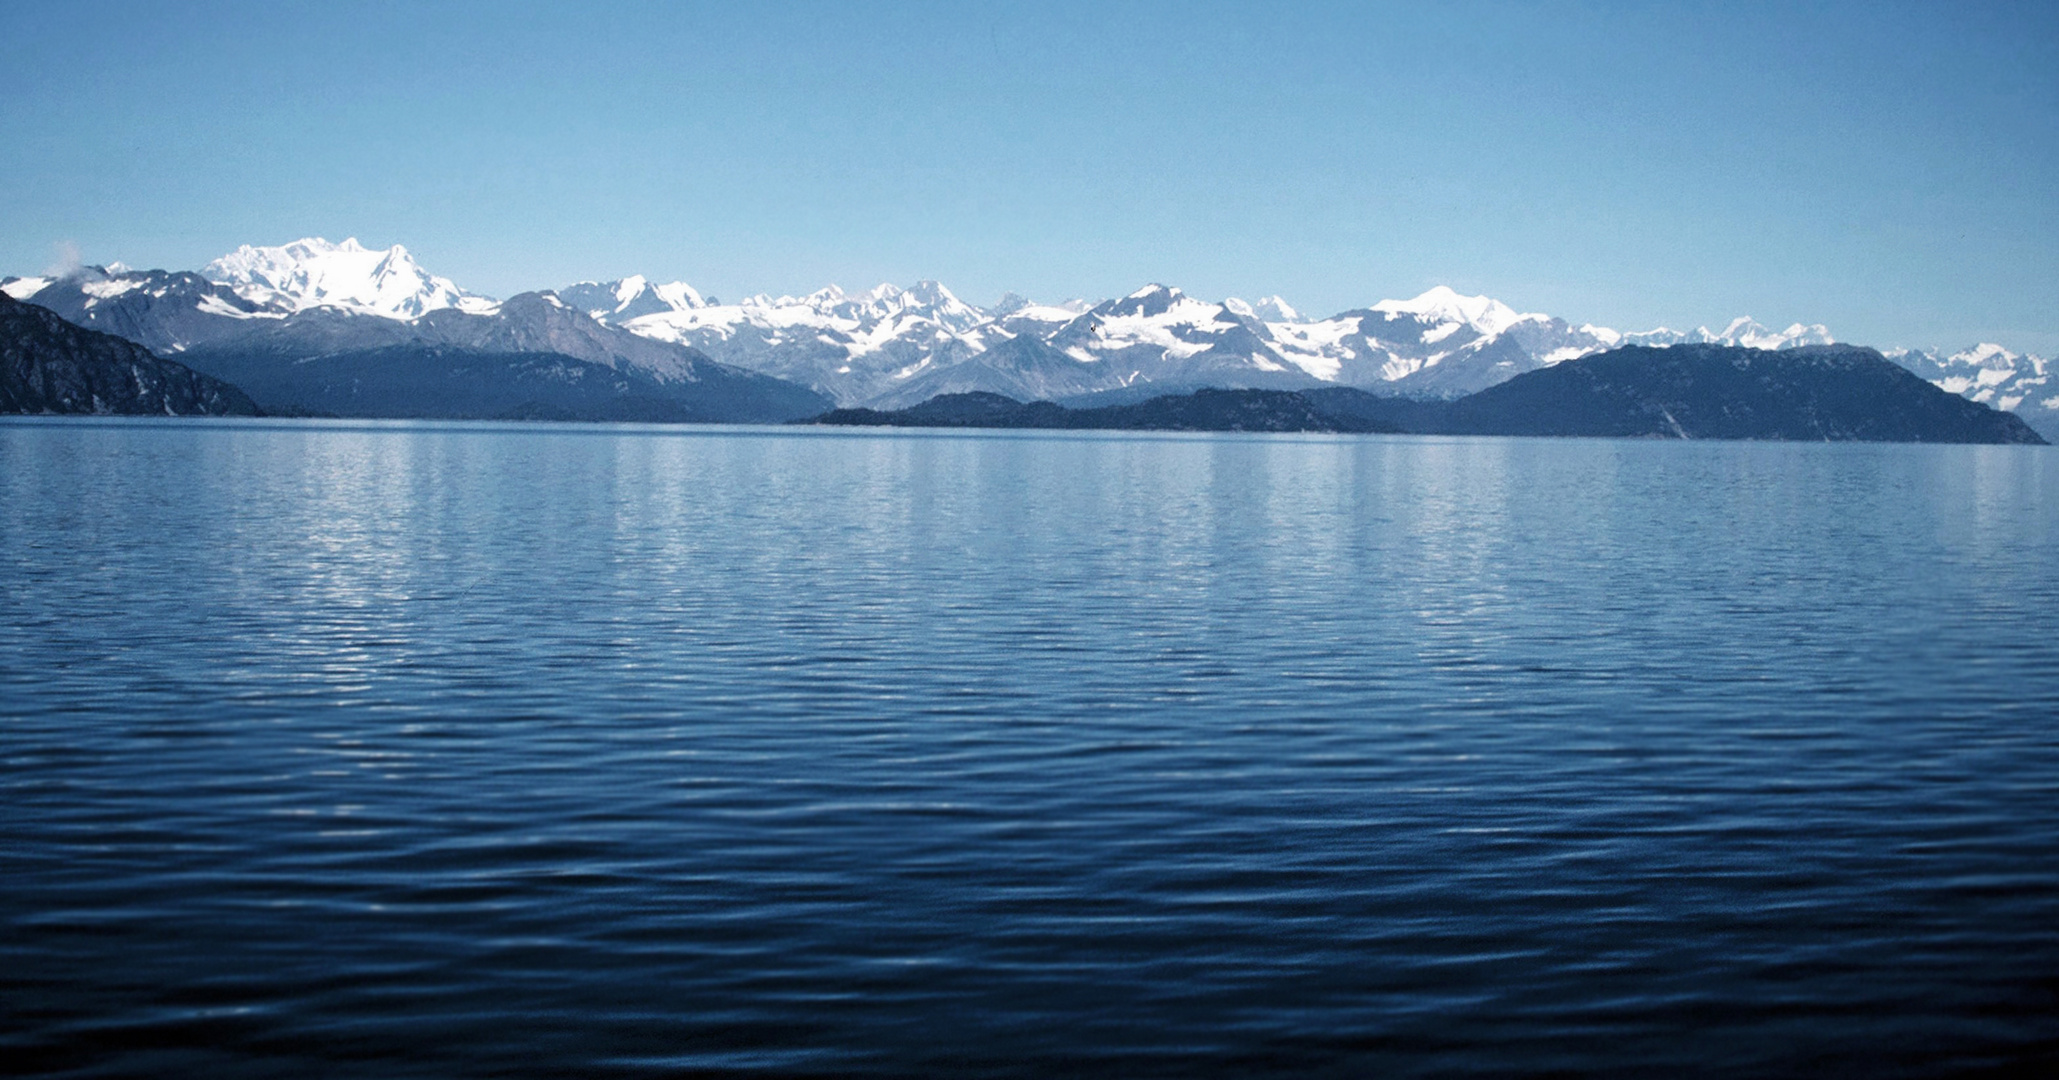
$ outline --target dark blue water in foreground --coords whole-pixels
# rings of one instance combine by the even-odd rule
[[[174,1076],[707,1074],[1929,1075],[2049,1067],[2059,1049],[2059,453],[2048,449],[1337,437],[847,433],[560,426],[25,422],[0,425],[0,1051],[8,1071]]]

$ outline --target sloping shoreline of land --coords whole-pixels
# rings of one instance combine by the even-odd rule
[[[0,413],[33,414],[254,416],[261,411],[240,388],[175,361],[153,355],[148,349],[120,337],[74,325],[49,310],[0,295]]]
[[[821,425],[956,428],[1374,433],[1808,441],[1849,441],[2042,445],[2046,441],[2019,417],[1942,390],[1868,348],[1828,346],[1773,351],[1710,345],[1619,348],[1529,372],[1464,397],[1446,400],[1393,397],[1341,386],[1301,390],[1201,390],[1112,406],[1071,408],[1048,401],[1023,402],[988,392],[945,394],[904,410],[838,409],[802,422]]]

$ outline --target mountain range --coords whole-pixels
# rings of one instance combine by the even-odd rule
[[[0,295],[0,414],[257,415],[257,405],[239,388],[158,356],[124,338],[75,326],[48,309]]]
[[[1207,389],[1124,404],[1069,408],[1050,401],[1023,402],[983,391],[946,394],[900,410],[837,409],[810,422],[845,426],[1350,432],[1635,438],[2037,444],[2043,441],[2020,417],[1945,391],[1871,349],[1845,345],[1806,346],[1776,351],[1708,344],[1626,346],[1540,368],[1456,399],[1408,398],[1337,386],[1301,390]]]
[[[785,419],[836,405],[893,409],[946,393],[991,392],[1018,399],[1113,404],[1204,387],[1294,389],[1349,385],[1391,395],[1456,398],[1568,360],[1630,345],[1714,344],[1778,350],[1832,343],[1825,326],[1796,324],[1778,331],[1740,317],[1719,330],[1623,332],[1513,308],[1439,286],[1408,300],[1386,300],[1323,318],[1305,316],[1282,299],[1204,301],[1155,283],[1116,299],[1039,304],[1011,294],[989,308],[968,304],[934,280],[849,294],[833,286],[800,297],[759,295],[725,303],[682,282],[658,283],[636,276],[491,299],[425,270],[399,245],[382,250],[312,238],[276,247],[242,247],[192,272],[90,266],[59,276],[5,278],[0,290],[248,387],[265,407],[323,411],[353,362],[378,352],[379,371],[407,370],[404,355],[447,368],[455,359],[544,353],[609,370],[634,398],[661,389],[683,403],[711,381],[723,384],[724,408],[745,402],[742,419]],[[2059,432],[2059,387],[2051,384],[2047,360],[1984,344],[1953,353],[1930,350],[1889,352],[1888,358],[1954,393],[2019,414],[2049,432]],[[327,391],[297,394],[295,365],[323,357]]]

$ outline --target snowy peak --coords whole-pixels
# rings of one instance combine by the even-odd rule
[[[1739,317],[1731,322],[1717,339],[1722,343],[1760,349],[1780,349],[1811,345],[1826,345],[1834,343],[1831,335],[1823,325],[1792,324],[1783,331],[1775,331],[1761,325],[1748,317]]]
[[[1036,306],[1030,299],[1016,292],[1010,291],[1005,293],[994,305],[986,310],[989,315],[996,318],[1006,317],[1024,309]]]
[[[661,300],[646,307],[622,306],[637,287],[633,278],[605,287],[589,284],[558,290],[564,298],[601,321],[650,339],[694,346],[724,361],[822,388],[845,402],[863,401],[926,370],[959,362],[1012,336],[986,312],[965,303],[938,281],[924,280],[907,287],[886,283],[854,294],[834,284],[802,296],[757,294],[728,304],[694,293],[683,285],[647,287],[645,294]]]
[[[37,276],[35,277],[9,277],[0,281],[0,291],[15,300],[26,301],[51,284],[52,278]]]
[[[925,278],[903,292],[912,303],[932,308],[951,308],[964,307],[970,310],[970,306],[965,304],[940,282]]]
[[[1177,288],[1154,283],[1096,309],[1101,314],[1119,317],[1155,317],[1165,314],[1186,299],[1185,294]]]
[[[1038,304],[1011,292],[989,312],[997,326],[1011,333],[1034,332],[1041,335],[1070,323],[1079,316],[1093,310],[1096,304],[1083,299],[1074,299],[1055,304]]]
[[[1777,331],[1760,324],[1747,315],[1732,320],[1722,332],[1714,332],[1703,326],[1691,332],[1676,331],[1663,327],[1649,331],[1622,335],[1622,340],[1629,344],[1656,346],[1679,344],[1717,344],[1769,350],[1789,349],[1804,346],[1834,344],[1834,338],[1824,325],[1795,323],[1782,330]]]
[[[1239,316],[1267,323],[1279,323],[1298,324],[1305,321],[1298,311],[1278,296],[1268,296],[1252,303],[1235,297],[1226,299],[1221,303],[1224,308]]]
[[[962,301],[938,281],[924,279],[906,288],[884,283],[856,296],[845,294],[834,286],[810,295],[804,302],[827,318],[846,320],[867,331],[883,323],[911,324],[915,322],[929,322],[956,332],[969,330],[987,321],[987,314]]]
[[[1982,343],[1946,356],[1934,349],[1890,351],[1884,355],[1944,389],[1997,408],[2019,412],[2035,423],[2050,427],[2059,423],[2059,385],[2054,385],[2047,360],[2033,355],[2019,355],[1995,343]]]
[[[1370,309],[1383,314],[1391,321],[1405,315],[1434,324],[1463,324],[1486,336],[1498,335],[1522,320],[1543,317],[1520,315],[1501,302],[1485,296],[1465,296],[1448,287],[1439,285],[1409,300],[1383,300]]]
[[[625,304],[650,291],[648,280],[641,275],[632,275],[615,283],[615,287],[610,291],[618,302],[618,306]]]
[[[1990,343],[1979,343],[1973,347],[1951,355],[1948,359],[1949,363],[1986,369],[2012,370],[2022,361],[2026,361],[2041,374],[2045,362],[2039,357],[2026,357],[2013,352],[1998,344]]]
[[[582,282],[555,290],[557,295],[569,305],[604,323],[618,323],[648,315],[707,307],[707,302],[699,292],[685,282],[653,284],[641,274],[607,282]]]
[[[1281,297],[1276,295],[1263,297],[1251,305],[1253,314],[1262,321],[1296,323],[1304,321],[1299,311]]]
[[[1297,369],[1276,349],[1265,325],[1229,303],[1212,303],[1189,297],[1179,289],[1154,283],[1119,299],[1105,302],[1060,326],[1040,325],[1029,316],[1040,309],[1024,308],[1006,325],[1017,332],[1043,334],[1045,343],[1076,363],[1097,365],[1104,375],[1125,387],[1138,380],[1148,383],[1166,379],[1227,380],[1228,385],[1307,385],[1316,377]]]
[[[402,320],[413,319],[434,310],[453,308],[477,312],[492,311],[494,301],[465,292],[448,279],[429,274],[399,244],[384,250],[367,249],[353,237],[336,244],[321,238],[307,238],[284,245],[259,247],[246,245],[205,265],[201,275],[212,281],[229,286],[240,296],[256,304],[296,311],[326,307]]]

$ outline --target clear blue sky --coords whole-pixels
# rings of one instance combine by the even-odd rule
[[[234,246],[314,235],[408,245],[430,269],[490,295],[638,272],[729,295],[939,278],[976,303],[1013,288],[1039,298],[1118,295],[1155,279],[1210,298],[1274,293],[1323,314],[1444,283],[1534,309],[1629,329],[1754,317],[1825,322],[1844,339],[1876,344],[1961,346],[1979,339],[2059,351],[2059,4],[1469,4],[651,5],[80,5],[0,1],[0,273],[36,272],[69,240],[91,261],[189,269]]]

